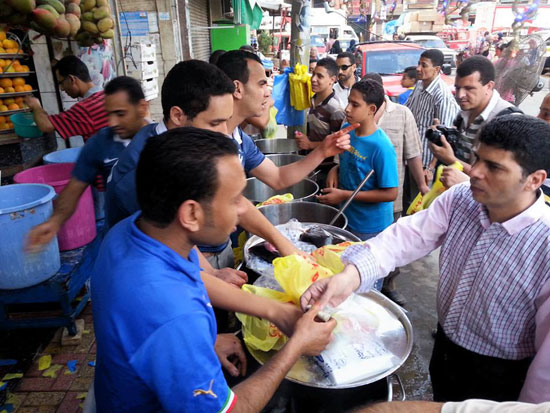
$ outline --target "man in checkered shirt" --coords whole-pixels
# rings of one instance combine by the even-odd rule
[[[540,189],[550,170],[550,126],[541,120],[523,115],[507,115],[491,121],[481,129],[470,174],[470,181],[454,186],[437,198],[427,210],[399,220],[376,237],[361,245],[349,247],[342,258],[346,266],[343,272],[331,278],[315,282],[301,297],[303,307],[314,301],[335,306],[356,290],[360,292],[369,290],[377,279],[384,277],[396,267],[405,265],[430,253],[440,247],[440,274],[437,302],[439,324],[430,367],[435,401],[455,401],[478,398],[500,401],[515,400],[538,403],[550,400],[550,212]]]

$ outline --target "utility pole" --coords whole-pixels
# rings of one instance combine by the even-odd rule
[[[290,67],[294,68],[296,64],[300,64],[309,66],[310,40],[310,20],[312,0],[293,0],[291,8],[291,39],[290,62]],[[305,124],[300,127],[287,127],[287,138],[294,139],[294,132],[299,130],[305,134],[306,128]]]

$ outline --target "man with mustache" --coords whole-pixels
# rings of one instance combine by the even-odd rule
[[[445,165],[450,165],[458,161],[463,164],[464,174],[455,169],[447,168],[444,173],[442,181],[448,187],[467,179],[473,160],[473,148],[478,132],[483,125],[495,117],[514,112],[521,112],[510,103],[501,98],[498,91],[494,89],[495,81],[495,69],[490,60],[483,56],[478,55],[466,59],[457,69],[455,81],[456,99],[461,109],[454,122],[454,126],[458,129],[460,136],[457,147],[456,154],[446,139],[442,137],[443,146],[439,146],[429,143],[430,149],[436,158]]]
[[[313,301],[336,306],[354,291],[367,292],[377,280],[384,277],[396,267],[405,265],[440,248],[439,265],[440,271],[437,299],[438,329],[430,364],[430,373],[435,401],[459,401],[472,398],[500,401],[517,400],[534,403],[550,401],[550,269],[550,209],[546,206],[540,189],[550,170],[550,126],[542,120],[523,115],[505,115],[485,125],[478,136],[478,143],[473,152],[475,160],[470,171],[470,181],[452,187],[437,198],[428,209],[401,219],[377,236],[360,245],[348,248],[342,258],[346,266],[342,273],[314,283],[302,296],[301,303],[304,308]]]

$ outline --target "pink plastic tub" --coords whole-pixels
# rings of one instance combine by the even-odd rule
[[[63,226],[58,234],[59,250],[64,251],[74,249],[87,244],[95,238],[96,234],[95,216],[92,196],[90,187],[88,187],[80,199],[77,208],[72,216]],[[71,177],[71,173],[75,165],[74,163],[60,163],[35,167],[26,170],[19,173],[14,176],[15,183],[44,183],[52,186],[58,195],[65,188]]]

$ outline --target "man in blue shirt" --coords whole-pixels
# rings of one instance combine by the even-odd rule
[[[256,315],[268,317],[265,308],[278,306],[271,321],[287,332],[294,327],[294,332],[287,344],[267,363],[248,379],[231,389],[227,385],[214,349],[216,326],[211,304],[201,277],[197,254],[193,248],[197,243],[214,244],[223,242],[234,229],[246,206],[242,193],[245,186],[245,176],[237,156],[237,148],[224,134],[194,128],[174,129],[149,140],[142,152],[136,174],[138,200],[142,210],[120,222],[107,235],[101,248],[92,276],[92,293],[97,350],[95,393],[98,411],[121,412],[205,412],[260,411],[270,399],[284,377],[301,355],[317,355],[324,349],[336,324],[334,320],[324,323],[314,321],[318,306],[296,320],[296,307],[290,304],[277,303],[239,291],[243,298],[234,303],[232,310],[250,312],[250,302],[256,303]]]
[[[193,60],[179,63],[171,69],[164,81],[162,88],[162,103],[165,122],[160,123],[153,134],[181,126],[192,126],[226,133],[233,129],[233,138],[239,149],[239,156],[246,172],[258,177],[274,188],[285,188],[305,178],[324,158],[318,154],[326,147],[304,160],[279,169],[261,153],[250,137],[242,132],[234,123],[237,118],[239,125],[246,118],[262,115],[267,108],[267,101],[263,102],[263,97],[267,90],[267,81],[263,68],[256,55],[240,51],[232,51],[223,55],[224,62],[235,66],[242,79],[248,71],[247,64],[249,55],[254,57],[254,73],[246,74],[249,84],[246,88],[240,80],[233,81],[220,70],[214,66],[201,61]],[[138,210],[135,188],[135,170],[141,150],[151,135],[139,134],[123,154],[113,171],[111,181],[108,185],[107,202],[107,217],[109,226]],[[288,255],[296,252],[294,246],[248,201],[247,212],[240,217],[240,225],[249,232],[260,236],[275,245],[282,255]],[[210,256],[210,263],[219,269],[232,266],[233,258],[230,242],[226,240],[222,245],[210,246],[201,245],[200,249]],[[246,281],[245,273],[223,270],[222,278],[239,286]],[[329,150],[346,141],[347,137],[333,137]],[[279,171],[283,172],[279,181]],[[235,52],[238,59],[234,62]],[[218,259],[222,254],[225,259]]]
[[[55,202],[53,214],[47,221],[33,229],[28,235],[28,249],[33,250],[40,249],[51,241],[63,225],[72,215],[77,207],[80,198],[89,185],[93,184],[97,175],[102,175],[104,183],[105,182],[118,158],[132,139],[142,128],[144,132],[152,127],[147,124],[148,103],[145,101],[144,94],[138,81],[130,77],[121,76],[114,79],[105,86],[105,109],[108,115],[109,126],[100,130],[88,140],[82,149],[72,173],[72,177]]]

